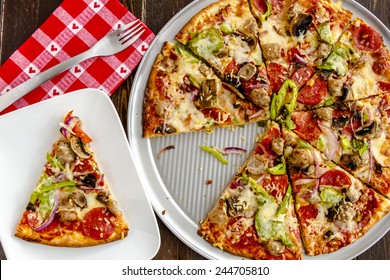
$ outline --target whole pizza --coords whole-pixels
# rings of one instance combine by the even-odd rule
[[[330,0],[220,0],[209,5],[192,17],[176,35],[174,42],[165,42],[153,65],[146,88],[143,106],[143,137],[159,137],[199,131],[212,132],[214,128],[242,126],[251,123],[260,123],[259,132],[251,153],[221,194],[213,207],[200,223],[198,233],[211,245],[235,255],[252,259],[302,259],[304,254],[312,256],[334,252],[351,244],[360,238],[390,211],[390,54],[380,33],[362,19]],[[223,151],[215,147],[201,146],[203,150],[223,161]]]

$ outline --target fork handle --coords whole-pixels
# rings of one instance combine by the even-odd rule
[[[91,53],[88,58],[95,56],[91,49],[90,49],[86,51],[69,59],[54,66],[40,73],[12,89],[0,97],[0,112],[28,93],[36,88],[48,80],[57,75],[77,64],[86,59],[86,54]]]

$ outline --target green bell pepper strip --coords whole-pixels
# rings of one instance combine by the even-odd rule
[[[219,161],[223,164],[228,164],[228,160],[226,160],[224,156],[217,150],[211,147],[207,146],[200,146],[201,149],[206,152],[212,155]]]
[[[297,145],[299,148],[310,149],[312,148],[310,144],[304,140],[303,140],[299,138],[297,140]]]
[[[268,168],[267,171],[273,175],[281,175],[286,174],[286,165],[285,163],[281,163],[271,168]]]
[[[175,43],[174,48],[177,54],[183,57],[187,62],[192,64],[199,63],[200,61],[200,60],[196,58],[180,46],[181,45],[176,44]]]
[[[317,68],[328,71],[335,71],[338,75],[343,76],[347,75],[348,69],[348,61],[351,57],[351,50],[347,45],[340,43],[335,45],[334,49],[328,57],[324,62],[324,63]]]
[[[284,245],[289,246],[294,246],[294,243],[292,243],[289,232],[286,225],[282,222],[283,218],[280,217],[286,214],[289,205],[291,201],[291,194],[292,192],[291,185],[289,185],[284,198],[282,202],[276,211],[275,216],[268,220],[262,220],[262,208],[264,204],[260,204],[255,216],[255,227],[259,237],[264,239],[267,241],[280,239]],[[277,203],[273,201],[269,203]]]
[[[285,123],[288,130],[292,130],[296,128],[296,126],[294,122],[293,120],[292,122],[291,115],[292,114],[288,114],[285,119],[284,123]]]
[[[188,47],[198,56],[206,58],[210,56],[215,53],[218,53],[220,49],[224,47],[224,42],[222,36],[219,31],[215,28],[206,29],[201,31],[194,36],[188,43]]]
[[[283,215],[287,213],[287,209],[290,203],[292,194],[292,189],[290,183],[286,191],[286,193],[281,204],[280,205],[276,213],[277,217],[279,215]]]
[[[318,28],[318,33],[320,40],[329,44],[332,44],[333,42],[332,34],[330,26],[330,22],[328,21],[321,23]]]
[[[65,168],[56,158],[52,156],[48,153],[47,153],[46,157],[47,161],[51,163],[57,167],[61,170],[65,170]]]
[[[249,177],[249,183],[252,188],[256,191],[259,196],[265,200],[275,202],[275,198],[271,195],[260,185],[256,182],[253,178]],[[260,204],[263,204],[260,202],[259,200]]]
[[[296,83],[292,80],[290,79],[286,79],[283,83],[278,93],[273,95],[271,101],[270,111],[270,115],[271,119],[275,120],[280,114],[282,110],[283,107],[285,107],[287,112],[291,114],[294,110],[296,106],[298,94],[298,87]],[[288,97],[288,93],[290,92],[291,90],[291,92]]]
[[[320,193],[320,197],[323,202],[333,205],[336,205],[342,200],[343,196],[334,189],[330,187],[326,187],[322,189]]]
[[[30,202],[33,203],[44,193],[47,192],[60,188],[67,187],[75,187],[76,185],[76,181],[65,181],[63,182],[55,183],[47,185],[41,187],[37,190],[33,192],[30,198]]]

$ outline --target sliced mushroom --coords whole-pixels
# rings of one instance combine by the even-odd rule
[[[227,207],[227,212],[228,216],[232,217],[234,216],[241,215],[243,212],[243,206],[238,199],[238,196],[233,196],[226,199]]]
[[[372,138],[376,135],[377,125],[377,124],[375,121],[368,124],[364,125],[360,127],[354,131],[354,135],[357,139]]]
[[[341,129],[348,125],[350,121],[350,118],[347,114],[346,116],[342,116],[335,118],[333,118],[332,123],[332,128]]]
[[[230,84],[223,82],[222,85],[223,88],[233,93],[234,93],[242,99],[246,99],[245,98],[243,95],[237,88]]]
[[[208,109],[214,107],[217,97],[217,83],[215,79],[208,79],[201,84],[201,91],[198,96],[197,100],[195,102],[196,106],[202,109]]]
[[[257,72],[257,70],[256,66],[250,63],[247,63],[249,64],[245,64],[243,67],[242,66],[238,72],[238,77],[239,75],[240,80],[247,81],[251,79]]]
[[[155,129],[155,133],[160,134],[172,134],[176,132],[176,129],[172,126],[168,124],[164,124],[166,123],[162,124]]]
[[[354,171],[362,164],[362,160],[360,156],[357,154],[343,154],[340,158],[340,164],[346,168],[350,170]]]
[[[104,192],[99,193],[96,197],[96,200],[106,205],[108,203],[109,195],[106,193]]]
[[[75,190],[74,190],[70,196],[70,198],[73,202],[76,205],[82,209],[83,208],[87,206],[87,199],[83,191],[77,189]]]
[[[295,16],[291,22],[291,34],[297,37],[302,36],[300,35],[305,35],[311,24],[312,24],[313,18],[311,15],[300,13]]]
[[[91,155],[87,150],[84,143],[82,142],[80,138],[76,137],[71,137],[69,141],[72,149],[80,158],[87,158],[91,157]]]

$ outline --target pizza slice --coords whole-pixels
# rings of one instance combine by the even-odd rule
[[[265,132],[259,139],[253,152],[228,186],[223,192],[213,209],[209,212],[205,220],[201,222],[198,232],[203,238],[214,246],[238,256],[254,259],[302,259],[302,251],[299,228],[295,214],[291,187],[286,172],[286,166],[282,156],[284,142],[278,125],[274,122],[269,122]]]
[[[359,18],[355,18],[347,28],[333,48],[332,52],[327,58],[319,67],[321,71],[321,76],[328,82],[329,94],[317,106],[323,106],[324,103],[331,104],[337,102],[342,102],[348,100],[360,100],[371,96],[380,95],[390,91],[390,54],[379,32]]]
[[[99,167],[90,146],[92,140],[83,129],[81,120],[70,111],[65,117],[60,129],[60,136],[46,156],[46,161],[44,169],[36,186],[30,197],[28,204],[17,226],[15,235],[24,240],[53,246],[70,247],[84,247],[102,244],[122,239],[128,235],[128,226],[104,176]]]
[[[155,60],[148,82],[144,99],[143,118],[143,137],[150,137],[205,130],[211,130],[216,127],[238,126],[268,118],[268,103],[264,108],[258,107],[246,100],[239,97],[232,86],[224,82],[215,75],[212,69],[200,60],[193,56],[180,45],[169,42],[165,42],[160,53]]]
[[[386,196],[390,198],[390,147],[389,143],[390,137],[390,131],[386,128],[390,122],[387,110],[389,98],[388,94],[380,96],[375,96],[358,101],[351,101],[342,103],[329,107],[324,107],[311,111],[297,111],[291,114],[292,130],[303,139],[308,141],[312,145],[324,153],[328,160],[331,160],[340,165],[350,173]]]
[[[244,96],[254,104],[259,107],[265,108],[270,102],[271,91],[258,39],[258,25],[250,10],[249,5],[247,0],[220,0],[206,7],[189,20],[185,26],[177,33],[175,38],[214,69],[214,70],[221,79],[229,83],[236,89],[239,96]]]
[[[351,19],[352,13],[342,8],[340,4],[325,0],[319,1],[315,0],[287,0],[283,1],[273,0],[250,0],[251,8],[260,25],[259,32],[259,38],[271,86],[274,93],[278,92],[283,82],[288,78],[296,82],[298,89],[302,88],[314,75],[318,66],[330,54],[333,46],[338,40],[343,31]],[[317,78],[313,80],[312,85],[317,82]]]
[[[390,200],[365,185],[359,180],[334,163],[326,159],[326,157],[311,145],[288,130],[282,130],[286,144],[284,153],[288,167],[288,172],[293,188],[293,193],[295,200],[295,207],[298,219],[301,226],[301,232],[306,254],[310,256],[334,252],[353,243],[361,237],[390,211]]]

